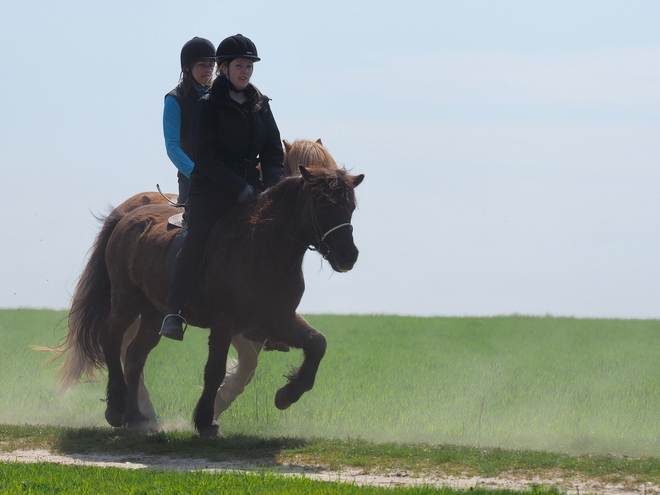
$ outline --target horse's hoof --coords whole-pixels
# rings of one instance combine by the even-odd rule
[[[105,412],[105,417],[107,421],[111,426],[116,427],[122,427],[124,424],[124,415],[116,411],[107,408]]]
[[[201,438],[221,438],[222,436],[217,422],[213,421],[211,425],[203,427],[198,428],[199,434]]]
[[[126,427],[131,430],[145,432],[157,432],[161,431],[157,421],[153,421],[147,418],[143,420],[129,421],[126,422]]]
[[[285,387],[278,389],[275,398],[275,404],[277,408],[281,410],[285,410],[292,405],[293,402],[289,400]]]

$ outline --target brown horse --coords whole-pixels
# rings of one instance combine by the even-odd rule
[[[219,389],[215,400],[214,416],[216,420],[244,390],[253,378],[258,362],[258,358],[262,349],[286,350],[286,348],[273,343],[264,347],[264,343],[250,340],[242,335],[236,335],[232,342],[237,354],[235,362],[228,370],[225,379]],[[319,137],[316,141],[308,140],[295,140],[292,144],[283,139],[285,152],[284,157],[285,175],[290,176],[300,175],[298,167],[301,165],[307,167],[317,166],[330,169],[338,169],[337,164]],[[115,208],[120,212],[128,213],[139,207],[151,204],[175,204],[178,197],[174,194],[162,194],[158,192],[143,192],[133,196]],[[157,424],[157,414],[144,382],[144,377],[141,376],[138,393],[140,410],[153,424]],[[78,370],[83,362],[74,363],[78,356],[70,352],[67,356],[69,363],[66,367],[69,373],[61,375],[62,390],[76,385],[83,372]],[[122,361],[128,346],[137,333],[140,321],[138,317],[125,334],[122,347]],[[77,306],[75,295],[71,306]]]
[[[236,207],[233,213],[218,226],[209,247],[206,269],[186,308],[186,315],[191,325],[210,329],[209,354],[204,373],[204,388],[194,413],[194,425],[202,436],[216,436],[219,430],[213,416],[216,394],[225,376],[228,349],[235,335],[248,334],[261,340],[268,339],[304,350],[303,364],[276,393],[275,403],[279,409],[286,409],[312,388],[319,363],[325,353],[326,341],[322,334],[310,326],[296,311],[304,290],[302,260],[307,248],[319,251],[336,272],[351,270],[359,254],[352,238],[351,217],[355,207],[354,188],[362,182],[364,175],[352,176],[342,169],[300,168],[302,176],[287,178],[248,204]],[[147,205],[126,214],[116,210],[106,219],[76,290],[65,347],[77,356],[74,374],[91,372],[104,366],[108,371],[106,418],[111,425],[153,429],[151,420],[140,412],[138,402],[139,381],[147,356],[160,339],[158,332],[164,315],[168,283],[165,264],[168,247],[176,231],[166,224],[173,208],[163,205]],[[139,331],[127,349],[125,369],[121,366],[120,353],[125,332],[139,314],[141,318]],[[69,373],[65,360],[63,374]]]

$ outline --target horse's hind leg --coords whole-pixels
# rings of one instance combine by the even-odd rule
[[[103,350],[108,373],[107,395],[105,417],[110,425],[116,427],[123,426],[126,409],[126,396],[127,388],[122,368],[121,357],[122,340],[126,330],[138,315],[137,311],[120,303],[118,298],[113,292],[113,300],[111,312],[106,323],[108,330],[102,343]]]
[[[142,308],[139,330],[126,349],[125,366],[125,372],[127,388],[127,398],[125,424],[131,428],[145,430],[158,430],[156,414],[149,399],[149,403],[153,411],[153,415],[144,415],[140,401],[140,393],[144,394],[148,397],[148,392],[143,380],[143,370],[149,353],[160,341],[159,330],[163,315],[152,308]]]
[[[283,410],[299,400],[303,393],[312,389],[314,384],[317,371],[326,349],[326,340],[323,335],[308,324],[301,315],[296,313],[295,317],[288,328],[284,329],[285,338],[284,342],[293,347],[302,349],[304,353],[304,360],[299,369],[289,377],[289,382],[278,390],[275,399],[276,408]]]
[[[254,376],[258,361],[259,354],[262,348],[263,344],[249,340],[241,335],[238,335],[233,338],[232,343],[237,352],[237,363],[226,374],[216,396],[214,407],[214,417],[216,421],[219,417],[244,390]]]
[[[151,422],[156,423],[157,421],[157,412],[151,400],[150,395],[146,386],[144,376],[144,372],[142,372],[140,376],[138,387],[138,401],[140,412],[148,418]],[[137,334],[140,326],[141,320],[139,316],[129,327],[123,338],[122,345],[122,353],[121,358],[123,363],[125,363],[125,355],[128,346]]]

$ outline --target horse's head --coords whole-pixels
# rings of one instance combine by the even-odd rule
[[[354,190],[364,179],[364,175],[349,175],[345,169],[330,169],[318,167],[311,168],[299,167],[303,182],[303,189],[308,191],[308,211],[305,223],[309,222],[308,228],[312,230],[314,234],[313,246],[330,264],[335,271],[344,272],[351,270],[357,260],[359,252],[353,241],[351,219],[356,206],[356,201]]]

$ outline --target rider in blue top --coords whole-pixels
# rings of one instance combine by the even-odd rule
[[[188,197],[189,181],[194,164],[191,158],[190,131],[190,124],[195,104],[208,90],[212,81],[213,72],[215,67],[215,47],[209,40],[199,37],[195,37],[183,45],[180,56],[181,66],[181,77],[178,85],[165,96],[163,119],[163,129],[167,153],[170,159],[178,169],[179,194],[178,203],[185,204]]]

